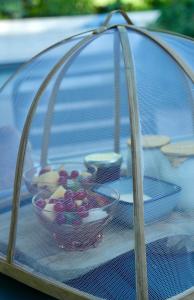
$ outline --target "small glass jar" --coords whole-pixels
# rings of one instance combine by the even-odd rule
[[[178,206],[179,209],[183,210],[187,210],[189,211],[194,209],[194,141],[183,141],[181,142],[172,143],[161,148],[161,152],[163,153],[163,161],[161,165],[161,169],[162,179],[176,184],[182,188],[180,200]]]
[[[91,167],[96,167],[97,170],[96,175],[96,182],[101,183],[103,183],[116,180],[120,178],[120,172],[122,160],[122,156],[120,154],[113,152],[108,152],[104,153],[94,153],[86,156],[84,160],[84,162],[90,172]]]
[[[160,150],[161,147],[169,143],[171,139],[167,136],[153,135],[144,135],[143,137],[142,135],[143,156],[143,170],[144,176],[148,176],[160,179],[161,177],[160,170],[160,166],[163,156],[163,155]],[[132,174],[132,156],[131,143],[131,139],[129,139],[127,143],[128,145],[128,152],[127,165],[128,175],[131,176]]]

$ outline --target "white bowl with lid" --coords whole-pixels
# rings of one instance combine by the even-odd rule
[[[189,211],[194,209],[194,141],[190,140],[186,141],[177,142],[166,145],[161,148],[161,152],[163,153],[163,160],[161,166],[161,175],[163,180],[167,180],[175,184],[179,185],[182,189],[180,197],[179,205],[178,207],[182,210],[189,210]]]
[[[157,135],[145,135],[143,136],[142,137],[143,157],[143,168],[144,174],[145,176],[149,176],[160,179],[161,177],[160,171],[160,167],[163,156],[163,155],[160,150],[161,147],[169,143],[171,139],[167,136]],[[132,160],[131,143],[131,139],[129,139],[127,143],[128,147],[128,156],[127,161],[128,175],[131,176],[132,174]]]
[[[101,153],[93,153],[88,155],[84,158],[84,162],[89,171],[91,167],[91,166],[96,168],[96,181],[100,183],[103,183],[116,180],[120,178],[120,169],[122,162],[122,158],[121,154],[114,152],[103,152]]]

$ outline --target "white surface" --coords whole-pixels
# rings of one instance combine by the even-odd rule
[[[163,155],[161,162],[160,168],[161,172],[161,179],[176,184],[181,187],[181,201],[179,201],[179,208],[184,210],[188,210],[189,211],[194,209],[194,186],[193,182],[194,172],[194,157],[191,157],[187,159],[179,165],[175,167],[170,162],[167,156]]]
[[[103,219],[108,216],[107,212],[101,209],[93,209],[89,210],[89,216],[83,219],[83,223],[86,223],[96,221],[102,219]]]
[[[5,63],[25,61],[39,52],[51,45],[71,35],[90,29],[87,25],[95,21],[99,17],[94,15],[89,16],[69,17],[61,17],[39,18],[16,20],[4,20],[0,21],[0,40],[1,44],[0,51],[0,63]],[[131,12],[130,15],[131,18],[134,23],[139,26],[144,26],[149,23],[156,19],[158,15],[158,11],[147,11],[145,12]]]
[[[120,201],[126,202],[129,203],[133,203],[133,193],[124,193],[126,194],[121,194],[120,197]],[[144,194],[143,197],[144,202],[149,200],[151,199],[148,195]]]

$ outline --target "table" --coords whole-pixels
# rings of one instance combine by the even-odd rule
[[[107,227],[104,233],[104,238],[98,247],[81,252],[68,252],[58,249],[55,243],[46,229],[38,222],[31,203],[21,206],[19,217],[16,245],[16,249],[15,258],[16,262],[21,263],[35,270],[59,281],[64,282],[75,278],[85,274],[91,270],[96,268],[105,263],[129,251],[134,249],[134,234],[133,230],[125,226],[112,223]],[[183,235],[188,233],[188,230],[194,226],[194,219],[193,215],[182,214],[174,212],[166,219],[145,227],[146,243],[150,243],[166,237],[171,237],[175,235]],[[1,216],[2,231],[0,235],[0,248],[5,254],[9,228],[10,210]]]

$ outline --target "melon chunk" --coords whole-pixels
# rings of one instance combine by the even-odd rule
[[[65,193],[66,193],[66,189],[62,186],[59,186],[56,190],[50,197],[50,198],[54,199],[63,198]]]
[[[52,222],[55,220],[56,214],[54,210],[54,204],[46,204],[46,205],[42,211],[42,214],[45,219],[46,220]]]
[[[45,185],[53,185],[57,184],[59,177],[59,175],[57,171],[49,171],[51,172],[47,172],[39,176],[37,180],[38,181],[38,185],[40,186]]]

